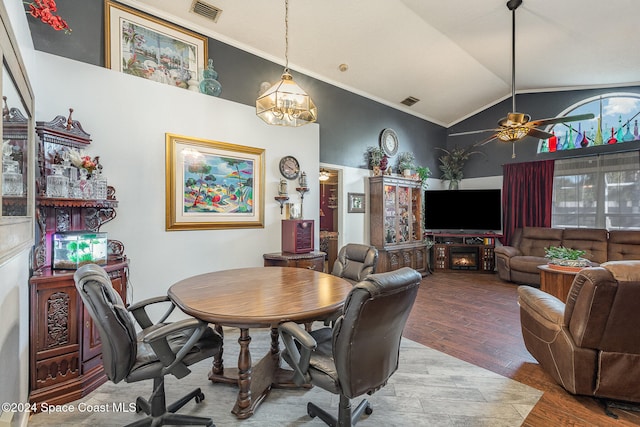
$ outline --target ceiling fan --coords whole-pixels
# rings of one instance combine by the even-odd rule
[[[533,120],[532,122],[530,115],[516,112],[515,87],[515,27],[516,23],[515,18],[516,9],[522,4],[523,0],[509,0],[506,4],[507,8],[512,11],[512,71],[511,75],[512,79],[511,84],[512,112],[508,113],[506,117],[498,121],[498,128],[454,133],[448,136],[454,136],[467,135],[488,132],[495,132],[491,136],[477,143],[476,146],[481,146],[495,139],[505,142],[510,142],[514,143],[514,150],[511,158],[515,158],[515,142],[520,140],[527,136],[542,139],[548,139],[554,135],[550,133],[536,128],[552,124],[586,120],[596,117],[591,113],[571,116],[552,118]]]

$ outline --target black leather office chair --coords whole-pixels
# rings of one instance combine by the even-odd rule
[[[76,286],[87,310],[97,327],[102,345],[103,366],[107,378],[116,384],[121,381],[132,382],[153,379],[153,392],[148,400],[138,396],[136,403],[137,412],[143,411],[149,416],[127,426],[197,425],[214,426],[211,418],[180,415],[174,413],[193,398],[198,403],[204,399],[200,387],[167,407],[165,399],[164,376],[170,373],[179,379],[191,373],[187,366],[218,354],[223,339],[204,322],[193,318],[170,323],[164,323],[175,307],[173,303],[159,321],[153,324],[146,310],[147,305],[170,301],[166,296],[145,300],[125,308],[119,294],[115,291],[105,270],[96,264],[87,264],[78,269],[74,275]],[[131,313],[142,330],[137,334]]]
[[[349,243],[341,248],[333,267],[332,274],[343,278],[355,285],[357,283],[365,279],[367,275],[375,273],[378,257],[378,251],[375,247],[362,244]]]
[[[405,267],[391,272],[370,275],[352,289],[346,300],[343,312],[332,328],[323,328],[308,333],[293,321],[280,324],[279,329],[285,348],[282,352],[282,357],[294,370],[294,381],[299,385],[310,383],[340,396],[338,419],[309,401],[307,411],[312,418],[318,416],[329,426],[350,426],[356,424],[363,413],[372,414],[371,404],[365,398],[352,412],[350,400],[366,393],[371,394],[384,386],[398,367],[400,341],[405,324],[415,300],[422,275],[414,270]]]

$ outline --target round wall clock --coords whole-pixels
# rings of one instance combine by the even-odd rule
[[[389,128],[384,128],[380,135],[380,146],[385,153],[389,157],[394,156],[398,151],[398,137],[395,131]]]
[[[286,178],[290,180],[296,179],[300,172],[300,168],[298,160],[292,156],[285,156],[280,160],[279,167],[281,174]]]

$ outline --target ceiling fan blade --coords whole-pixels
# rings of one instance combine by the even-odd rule
[[[483,146],[492,141],[498,137],[497,133],[475,144],[475,146],[479,146],[477,147]]]
[[[447,135],[450,136],[457,136],[474,134],[488,132],[494,132],[498,130],[496,129],[486,129],[482,130],[478,130],[462,132],[454,133]]]
[[[553,136],[553,134],[537,129],[533,128],[532,128],[529,131],[528,136],[541,139],[547,139]]]
[[[590,112],[586,114],[578,115],[562,117],[544,119],[536,120],[527,123],[527,126],[533,127],[537,127],[552,124],[577,121],[592,119],[596,116]]]

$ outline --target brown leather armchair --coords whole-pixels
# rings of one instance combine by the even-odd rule
[[[170,323],[164,323],[175,307],[166,296],[153,298],[125,307],[119,295],[113,288],[107,273],[102,267],[94,264],[87,264],[78,269],[74,275],[77,290],[87,310],[97,327],[102,345],[103,366],[107,378],[116,384],[123,380],[128,383],[153,379],[153,391],[149,400],[139,397],[136,401],[136,412],[144,411],[148,416],[127,426],[197,425],[214,426],[211,418],[182,415],[174,413],[192,399],[199,402],[205,399],[200,387],[167,407],[165,400],[164,376],[170,374],[180,379],[190,373],[189,365],[213,356],[219,352],[222,344],[222,338],[204,322],[193,318]],[[170,303],[169,308],[158,322],[153,324],[146,310],[148,305],[165,302]],[[133,317],[143,330],[136,333]]]
[[[362,244],[357,244],[351,243],[342,247],[339,252],[338,256],[333,266],[332,275],[344,278],[353,284],[355,284],[365,279],[367,275],[375,273],[378,257],[378,251],[375,247]]]
[[[350,399],[366,394],[371,394],[386,385],[389,378],[398,368],[400,342],[405,324],[415,300],[422,275],[412,269],[405,267],[391,272],[370,275],[354,287],[348,296],[342,314],[331,328],[323,328],[309,333],[293,322],[285,322],[278,327],[285,347],[281,356],[294,370],[294,381],[299,385],[310,383],[340,396],[338,419],[311,402],[307,406],[308,415],[312,417],[319,416],[327,425],[346,427],[354,425],[363,413],[372,414],[372,408],[365,398],[352,413]]]
[[[573,394],[632,402],[640,402],[640,321],[640,311],[637,306],[640,299],[640,261],[612,261],[603,264],[599,267],[585,268],[578,273],[573,283],[566,303],[533,287],[522,286],[518,288],[522,333],[526,347],[540,364],[560,385]]]

